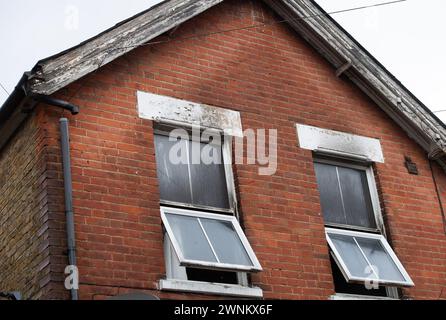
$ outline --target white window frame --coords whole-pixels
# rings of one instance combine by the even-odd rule
[[[222,155],[224,163],[225,174],[230,210],[226,209],[161,200],[160,205],[180,207],[188,210],[195,209],[234,215],[234,219],[239,219],[235,184],[232,163],[232,136],[243,137],[240,113],[234,110],[224,109],[144,92],[138,92],[138,108],[140,118],[149,119],[162,126],[170,129],[183,128],[189,132],[194,128],[217,131],[223,137],[222,146]],[[187,280],[186,267],[181,266],[169,237],[166,232],[164,244],[164,249],[166,268],[166,279],[160,279],[159,290],[192,292],[255,298],[261,298],[263,293],[261,288],[248,286],[247,272],[236,272],[239,285],[213,283]],[[154,134],[169,135],[169,131],[159,130],[155,125]]]
[[[399,299],[391,297],[392,296],[387,297],[360,295],[352,294],[336,293],[330,297],[330,300],[369,300],[388,301],[395,301],[399,300]]]
[[[364,171],[366,174],[368,187],[370,194],[374,216],[375,222],[377,228],[370,228],[364,227],[345,224],[325,223],[325,225],[330,227],[343,228],[371,232],[380,232],[385,235],[385,230],[379,198],[372,166],[367,164],[363,164],[352,162],[350,161],[346,162],[331,158],[330,155],[326,157],[315,157],[313,162],[337,166],[359,170]]]
[[[232,165],[232,140],[225,137],[223,131],[214,129],[202,128],[208,130],[215,130],[222,138],[221,149],[222,155],[222,159],[224,167],[227,192],[229,204],[229,209],[208,206],[195,204],[191,204],[173,201],[164,200],[160,199],[161,205],[169,205],[183,207],[189,209],[197,209],[211,211],[215,212],[230,213],[238,217],[237,206],[238,208],[235,188],[235,184]],[[163,123],[163,126],[172,130],[182,128],[189,132],[189,139],[194,139],[194,138],[189,131],[191,131],[191,127],[172,126],[170,123]],[[170,131],[156,128],[154,130],[154,135],[160,135],[169,136]]]
[[[326,238],[332,251],[334,260],[338,265],[347,282],[352,283],[370,281],[370,278],[364,277],[356,277],[351,274],[341,255],[329,236],[329,234],[336,234],[349,236],[362,238],[379,240],[381,244],[397,267],[399,271],[405,279],[405,281],[397,281],[382,279],[373,279],[381,285],[393,285],[409,287],[415,286],[409,275],[389,244],[384,236],[380,234],[374,234],[362,232],[329,228],[325,228]],[[369,260],[364,256],[367,262]]]
[[[180,265],[179,261],[168,235],[166,232],[164,243],[164,251],[166,270],[166,279],[160,279],[160,289],[163,290],[207,293],[245,297],[262,297],[262,289],[254,287],[248,287],[249,283],[247,273],[245,272],[236,272],[238,285],[234,285],[225,283],[219,284],[201,281],[192,281],[187,279],[186,267]],[[230,207],[229,209],[220,208],[169,201],[160,199],[161,206],[169,206],[181,207],[188,210],[203,210],[234,215],[238,220],[238,209],[232,163],[232,140],[224,135],[226,131],[218,129],[206,127],[200,127],[201,130],[215,131],[222,136],[222,145],[221,145],[229,203]],[[194,139],[190,132],[196,127],[195,125],[167,120],[162,120],[154,130],[154,134],[158,134],[168,136],[171,130],[181,128],[188,131],[189,137],[187,138]]]
[[[350,225],[329,223],[325,223],[326,228],[341,228],[355,231],[373,233],[378,234],[386,239],[386,232],[377,187],[371,160],[367,160],[363,157],[356,158],[352,157],[339,157],[338,154],[325,150],[314,150],[315,152],[314,162],[345,167],[365,171],[373,209],[376,224],[377,228],[376,229]],[[399,294],[396,287],[386,285],[386,290],[388,297],[383,297],[385,300],[386,298],[393,299],[398,299]],[[336,263],[343,274],[348,283],[348,281],[343,271],[332,252],[333,257]],[[359,297],[367,298],[369,296],[356,295]],[[336,296],[344,294],[337,293]],[[355,295],[347,295],[350,296],[357,296]]]
[[[251,246],[235,216],[216,214],[173,208],[161,207],[161,217],[166,230],[179,262],[180,266],[201,267],[209,269],[222,270],[224,271],[259,272],[263,270]],[[168,213],[185,216],[231,222],[233,227],[237,234],[247,254],[253,265],[249,266],[216,262],[218,263],[213,262],[194,260],[190,260],[185,258],[171,228],[165,213]]]

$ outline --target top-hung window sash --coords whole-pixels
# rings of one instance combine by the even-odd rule
[[[326,237],[333,254],[335,260],[344,276],[348,282],[365,283],[377,283],[385,285],[413,286],[414,284],[409,275],[388,243],[383,235],[329,228],[326,228]]]
[[[253,272],[262,270],[259,262],[237,220],[234,216],[207,213],[195,211],[162,207],[161,212],[162,221],[181,266],[196,266],[212,269]]]

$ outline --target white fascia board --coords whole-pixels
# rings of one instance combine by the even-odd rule
[[[138,105],[138,112],[140,118],[169,123],[175,123],[193,126],[200,126],[204,128],[209,128],[224,131],[225,134],[239,137],[243,137],[242,127],[240,113],[232,110],[192,102],[150,93],[137,91]]]
[[[296,125],[299,144],[300,148],[335,155],[361,159],[373,162],[385,163],[381,144],[379,139],[372,138],[336,131],[310,126],[298,124]]]

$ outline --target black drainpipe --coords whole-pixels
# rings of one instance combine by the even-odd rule
[[[72,195],[72,180],[71,173],[70,150],[69,138],[68,123],[68,118],[61,118],[60,121],[61,145],[62,152],[63,172],[64,182],[65,204],[66,225],[67,235],[67,252],[69,264],[71,266],[76,266],[76,251],[75,238],[74,219]],[[71,291],[71,300],[78,300],[78,290],[73,288]]]

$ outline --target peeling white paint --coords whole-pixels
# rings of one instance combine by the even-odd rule
[[[263,292],[261,288],[257,287],[244,287],[244,286],[228,284],[210,283],[194,281],[165,279],[161,279],[159,283],[159,289],[167,291],[177,291],[199,293],[220,295],[237,297],[258,298],[263,298]]]
[[[342,155],[353,158],[360,158],[369,161],[384,163],[384,158],[381,145],[380,140],[372,138],[336,131],[298,124],[296,124],[299,146],[304,149],[342,156]]]
[[[175,122],[182,124],[200,126],[204,128],[211,128],[221,130],[227,134],[232,136],[243,137],[243,133],[240,115],[240,113],[236,111],[211,106],[192,102],[155,94],[137,91],[138,103],[138,110],[140,118],[152,120],[156,121]]]

